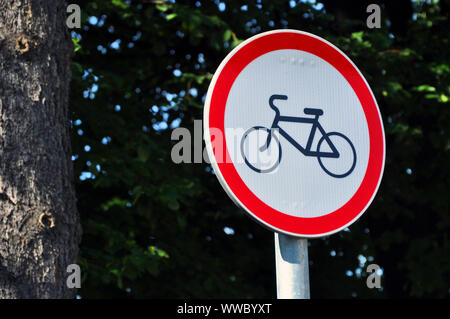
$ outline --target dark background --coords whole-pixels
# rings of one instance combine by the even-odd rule
[[[207,164],[174,164],[171,159],[171,130],[181,125],[193,131],[193,120],[202,118],[204,97],[213,74],[221,61],[236,45],[253,35],[268,30],[287,28],[311,32],[335,44],[353,60],[368,81],[377,99],[384,122],[387,147],[385,172],[378,195],[363,217],[346,231],[327,237],[309,241],[311,298],[394,298],[427,297],[450,298],[449,137],[449,1],[380,1],[382,23],[380,29],[368,29],[366,7],[373,1],[156,1],[97,0],[78,2],[82,11],[82,28],[72,31],[74,47],[71,101],[73,140],[73,159],[76,174],[78,207],[82,218],[83,236],[79,261],[83,275],[80,298],[275,298],[275,286],[273,233],[256,224],[234,205],[223,190]],[[367,289],[365,268],[372,263],[380,264],[382,271],[382,289]]]

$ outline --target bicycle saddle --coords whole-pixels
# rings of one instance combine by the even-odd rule
[[[311,108],[305,108],[304,111],[305,114],[310,115],[323,115],[323,110],[319,109]]]

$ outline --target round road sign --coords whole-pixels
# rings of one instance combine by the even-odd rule
[[[385,141],[381,116],[374,96],[368,84],[353,62],[340,50],[322,38],[308,33],[292,30],[276,30],[257,35],[245,41],[228,54],[217,70],[209,87],[205,103],[204,116],[204,136],[209,157],[216,176],[230,197],[251,216],[264,225],[275,231],[301,237],[317,237],[332,234],[345,228],[358,219],[371,203],[379,186],[384,168],[385,152]]]

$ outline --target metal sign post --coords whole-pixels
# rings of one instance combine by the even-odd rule
[[[205,99],[204,116],[204,137],[208,155],[216,177],[232,200],[255,220],[275,232],[277,288],[278,298],[306,299],[310,297],[309,286],[307,239],[327,236],[347,228],[365,212],[374,198],[380,184],[385,162],[385,144],[383,124],[376,100],[366,80],[351,60],[333,44],[315,35],[301,31],[282,29],[258,34],[243,42],[229,53],[219,66],[212,79]]]
[[[277,296],[278,299],[309,299],[310,297],[309,272],[308,255],[308,243],[307,239],[284,235],[275,232],[275,248],[276,270]]]

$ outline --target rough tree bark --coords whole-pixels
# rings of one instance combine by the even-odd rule
[[[76,291],[66,286],[67,266],[76,262],[81,229],[76,208],[71,157],[70,132],[68,108],[70,73],[70,57],[73,50],[69,32],[66,27],[66,3],[60,0],[0,0],[0,298],[74,298]]]

